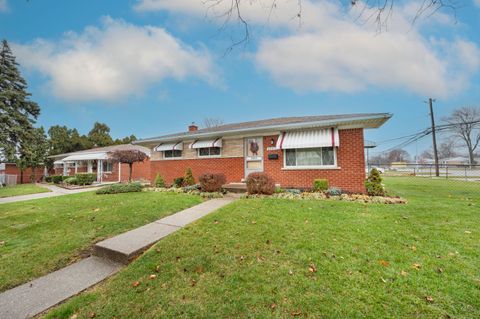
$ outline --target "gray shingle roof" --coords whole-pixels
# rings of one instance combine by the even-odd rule
[[[285,125],[330,121],[335,121],[350,120],[354,121],[366,118],[374,118],[383,119],[382,123],[390,118],[393,115],[389,113],[360,113],[358,114],[323,115],[315,116],[289,117],[276,118],[261,120],[228,124],[227,124],[209,128],[198,129],[197,131],[189,132],[182,132],[143,139],[134,142],[135,144],[145,142],[159,140],[163,140],[171,138],[194,138],[198,135],[209,134],[209,133],[213,134],[217,132],[221,134],[240,130],[245,131],[251,129],[251,131],[262,128],[268,129],[269,127],[273,128]]]

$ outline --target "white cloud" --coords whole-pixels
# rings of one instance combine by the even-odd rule
[[[9,11],[9,7],[7,1],[8,0],[0,0],[0,12],[7,12]]]
[[[474,4],[479,7],[480,7],[480,0],[473,0]]]
[[[77,101],[100,100],[117,100],[132,95],[142,94],[149,86],[168,78],[180,80],[190,76],[196,77],[213,83],[217,81],[210,55],[205,48],[196,50],[184,44],[161,28],[150,26],[138,26],[107,17],[103,19],[101,28],[89,26],[80,34],[71,32],[64,35],[63,39],[57,43],[52,41],[39,39],[32,43],[26,45],[16,44],[12,46],[20,64],[28,69],[37,70],[49,78],[52,91],[58,97],[66,100]]]
[[[468,87],[470,77],[480,69],[480,54],[477,45],[464,39],[444,39],[425,36],[422,32],[424,27],[437,30],[441,27],[448,27],[452,29],[455,22],[452,17],[438,12],[431,17],[428,12],[412,26],[412,22],[418,10],[418,2],[411,2],[396,6],[387,23],[388,31],[380,33],[376,33],[378,25],[371,21],[359,21],[373,13],[368,10],[360,12],[362,6],[360,2],[353,10],[348,11],[336,1],[318,1],[306,0],[302,1],[301,27],[295,16],[299,9],[296,1],[277,1],[275,9],[270,13],[269,1],[242,1],[242,17],[253,25],[266,25],[278,35],[260,39],[258,49],[253,58],[258,67],[268,73],[280,85],[299,91],[329,91],[352,92],[374,87],[381,88],[403,89],[424,96],[446,97],[455,94]],[[219,5],[209,9],[208,2],[195,0],[139,0],[135,10],[142,11],[154,11],[163,10],[191,15],[217,17],[230,5],[231,1],[221,1]],[[220,17],[216,19],[219,23],[223,22]]]

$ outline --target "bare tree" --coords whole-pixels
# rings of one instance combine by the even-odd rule
[[[453,111],[450,116],[444,118],[443,121],[444,121],[451,125],[451,129],[456,137],[460,138],[465,145],[468,151],[470,165],[475,164],[475,151],[480,142],[480,108],[472,107],[463,107]]]
[[[446,140],[440,144],[438,150],[438,154],[439,158],[443,159],[450,158],[458,156],[458,154],[455,149],[455,142],[452,140]]]
[[[237,22],[243,27],[243,36],[238,40],[232,40],[233,44],[227,51],[231,50],[236,46],[247,43],[250,38],[250,23],[244,14],[248,7],[258,4],[265,9],[266,14],[265,21],[268,22],[271,16],[277,7],[282,2],[287,3],[292,0],[203,0],[207,7],[207,14],[214,12],[214,18],[224,19],[221,29],[225,29],[228,24],[232,22]],[[379,31],[383,31],[386,28],[396,6],[400,3],[394,0],[340,0],[339,2],[347,9],[355,7],[359,13],[357,19],[366,22],[373,20],[376,24]],[[450,9],[456,16],[456,10],[461,4],[462,0],[424,0],[418,2],[416,9],[416,13],[412,19],[412,24],[422,17],[428,17],[433,15],[442,8]],[[296,9],[291,12],[291,19],[297,19],[300,27],[302,24],[303,6],[304,0],[296,0]]]
[[[205,118],[202,122],[202,127],[205,128],[210,128],[219,126],[224,124],[224,123],[223,119],[215,117],[208,117],[210,118]]]

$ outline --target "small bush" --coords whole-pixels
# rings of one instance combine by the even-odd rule
[[[174,178],[173,183],[173,187],[175,187],[179,188],[183,186],[184,181],[184,177],[176,177],[178,178]]]
[[[71,185],[78,185],[78,179],[75,177],[69,177],[62,181],[66,184]]]
[[[97,178],[97,175],[94,173],[78,173],[74,175],[77,180],[77,184],[80,185],[90,185],[94,183],[92,182],[95,182]]]
[[[331,196],[340,196],[342,194],[342,190],[340,188],[336,187],[332,187],[330,188],[325,192]]]
[[[195,181],[191,168],[187,168],[185,172],[185,173],[183,181],[183,185],[181,186],[190,186],[195,184]]]
[[[278,186],[276,186],[275,189],[275,193],[284,193],[285,191],[285,190]]]
[[[199,179],[200,185],[202,192],[220,192],[222,188],[222,187],[226,182],[226,178],[224,174],[220,173],[207,173],[200,175]]]
[[[373,196],[384,196],[385,194],[385,190],[382,184],[382,179],[379,172],[376,168],[373,168],[370,172],[369,176],[365,182],[365,187],[368,195]]]
[[[264,173],[252,173],[248,175],[246,183],[247,185],[247,192],[250,194],[261,194],[270,195],[275,192],[275,184],[272,178],[268,175]]]
[[[158,188],[162,188],[165,187],[165,182],[161,175],[158,172],[157,174],[154,181],[154,186]]]
[[[51,183],[52,181],[52,176],[46,176],[45,179],[46,184],[47,183]]]
[[[137,192],[141,192],[142,190],[142,185],[139,183],[129,183],[127,184],[114,184],[106,186],[101,188],[96,191],[96,194],[102,195],[103,194],[113,194],[122,193]]]
[[[52,175],[51,177],[51,181],[56,184],[60,184],[63,180],[64,176],[60,175]]]
[[[328,184],[328,180],[326,179],[315,179],[313,182],[313,191],[318,192],[322,191],[326,191],[327,190],[329,186]]]

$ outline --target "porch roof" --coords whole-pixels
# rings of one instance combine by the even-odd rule
[[[79,154],[71,155],[66,157],[61,161],[66,162],[76,161],[89,160],[103,160],[108,159],[108,156],[106,152],[99,152],[95,153]]]

